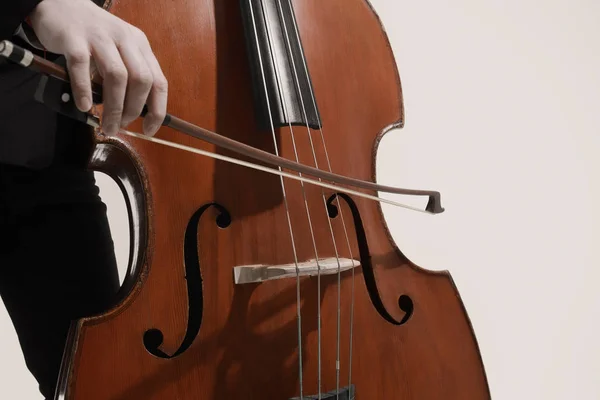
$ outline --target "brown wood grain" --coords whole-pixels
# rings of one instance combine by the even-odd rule
[[[144,258],[128,296],[108,313],[77,322],[67,349],[62,379],[67,399],[85,400],[224,399],[287,399],[300,395],[295,278],[250,285],[233,285],[232,268],[236,265],[295,262],[279,178],[260,172],[133,138],[121,137],[117,142],[139,171],[139,190],[146,203]],[[485,372],[470,321],[449,272],[431,272],[411,263],[392,241],[378,203],[356,198],[372,255],[377,284],[386,309],[399,321],[404,315],[398,306],[399,295],[408,295],[414,301],[414,315],[401,327],[386,322],[371,304],[360,267],[354,277],[347,271],[341,278],[341,386],[348,385],[351,295],[354,285],[354,316],[352,378],[359,399],[378,400],[477,400],[490,398]],[[315,166],[308,134],[313,138],[318,166],[326,168],[325,147],[334,173],[368,181],[375,181],[375,155],[382,136],[391,128],[403,125],[404,110],[399,75],[388,40],[376,14],[365,0],[293,0],[293,4],[323,123],[324,144],[319,132],[297,127],[277,130],[280,155],[295,161],[292,143],[294,137],[301,163]],[[238,0],[182,0],[176,1],[122,0],[112,3],[111,12],[145,30],[170,84],[169,112],[195,124],[268,152],[274,151],[271,133],[256,131]],[[351,246],[349,250],[340,216],[332,220],[333,239],[322,197],[330,191],[286,179],[285,183],[298,260],[335,256],[334,242],[340,257],[359,257],[350,209],[341,203]],[[322,391],[334,390],[336,383],[337,276],[322,277],[320,294],[316,278],[301,278],[303,395],[317,395],[318,364],[317,303],[321,303]],[[163,350],[171,354],[179,347],[186,329],[188,307],[183,255],[184,232],[190,218],[200,206],[215,201],[230,210],[233,223],[223,230],[215,225],[216,210],[210,208],[199,221],[197,244],[203,283],[203,317],[200,333],[188,350],[174,359],[158,359],[145,351],[141,337],[148,328],[160,328],[165,334]],[[227,151],[163,127],[157,137],[219,153]],[[102,157],[96,157],[94,167],[101,169]]]

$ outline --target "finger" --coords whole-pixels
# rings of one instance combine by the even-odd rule
[[[99,71],[103,78],[103,108],[102,129],[105,134],[112,136],[118,133],[121,122],[127,85],[128,73],[120,54],[114,42],[109,39],[99,39],[92,44],[92,53]]]
[[[145,59],[136,43],[129,39],[119,44],[119,49],[123,60],[128,72],[128,80],[123,113],[121,123],[121,127],[125,127],[134,120],[139,117],[146,102],[152,86],[153,80],[153,75],[149,68]]]
[[[73,41],[73,44],[70,45],[65,52],[65,57],[75,103],[79,110],[85,112],[89,111],[92,106],[92,96],[90,70],[90,54],[89,47],[82,41]]]
[[[145,36],[140,39],[140,50],[148,65],[152,74],[153,78],[152,86],[147,101],[148,112],[144,119],[143,125],[144,133],[150,136],[154,136],[161,126],[165,118],[167,111],[168,89],[168,82],[154,54],[148,41]]]

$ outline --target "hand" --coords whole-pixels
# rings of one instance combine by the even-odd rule
[[[148,105],[148,113],[144,120],[144,133],[151,136],[157,132],[166,114],[167,95],[168,89],[167,82],[157,60],[145,35],[142,31],[106,11],[89,0],[41,0],[30,16],[31,25],[41,43],[51,52],[65,56],[76,106],[83,111],[89,111],[92,106],[91,85],[91,66],[95,65],[103,79],[103,104],[102,129],[106,135],[116,135],[120,127],[125,127],[141,115],[144,104]]]

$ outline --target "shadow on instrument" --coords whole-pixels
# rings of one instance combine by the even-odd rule
[[[237,2],[214,0],[215,13],[217,76],[217,99],[216,114],[217,124],[216,131],[222,135],[259,149],[275,154],[274,140],[272,132],[259,131],[256,121],[250,73],[244,39],[240,9]],[[283,200],[280,180],[277,176],[222,161],[215,160],[214,185],[216,199],[230,198],[235,195],[237,218],[258,214],[281,205]],[[269,167],[266,163],[217,147],[215,153],[236,158]],[[280,145],[281,132],[277,128],[276,135],[277,144]],[[281,155],[281,145],[278,149]]]
[[[177,358],[177,363],[166,361],[165,365],[146,378],[111,400],[123,400],[151,398],[165,388],[180,381],[182,376],[193,372],[197,366],[208,362],[207,357],[215,357],[214,352],[219,352],[219,361],[215,368],[216,376],[211,392],[214,399],[232,399],[253,398],[264,388],[275,385],[282,398],[290,398],[298,394],[298,334],[297,319],[293,318],[279,329],[266,333],[256,333],[257,327],[273,316],[273,310],[296,305],[296,285],[289,285],[287,290],[273,296],[259,306],[255,304],[249,309],[251,297],[260,284],[253,284],[237,287],[232,300],[231,311],[225,324],[216,333],[197,339],[196,344]],[[301,278],[300,290],[303,294],[301,306],[301,315],[312,315],[317,307],[317,293],[313,278]],[[303,318],[302,331],[302,347],[306,345],[308,336],[317,333],[317,318]],[[322,288],[320,295],[321,302],[329,288],[337,284],[337,276],[321,276]],[[288,352],[272,352],[273,348],[288,349]],[[348,279],[350,275],[343,275],[342,280]]]

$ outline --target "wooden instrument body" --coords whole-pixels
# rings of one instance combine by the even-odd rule
[[[132,215],[132,257],[121,303],[107,313],[74,323],[66,350],[58,398],[94,400],[173,399],[289,399],[300,396],[296,278],[238,285],[233,282],[233,266],[294,263],[294,256],[280,179],[272,175],[132,138],[100,141],[91,166],[114,177],[126,192]],[[389,313],[400,322],[405,316],[398,303],[401,295],[410,297],[414,308],[407,322],[396,326],[383,318],[370,299],[361,268],[340,274],[340,387],[348,386],[351,300],[354,286],[352,377],[358,399],[380,400],[387,399],[486,399],[490,397],[480,352],[466,312],[449,273],[425,271],[407,260],[390,237],[379,204],[356,197],[381,300]],[[374,182],[377,147],[383,135],[392,128],[402,126],[404,114],[401,86],[392,51],[378,17],[365,0],[296,0],[292,1],[323,124],[323,132],[332,172]],[[105,6],[114,14],[142,29],[147,35],[170,83],[169,112],[193,123],[264,150],[274,152],[272,133],[257,130],[238,0],[185,0],[171,1],[121,0]],[[346,231],[340,217],[329,218],[324,203],[332,192],[286,179],[285,186],[298,262],[319,258],[336,256],[359,259],[356,226],[347,203],[340,200]],[[301,334],[304,396],[318,394],[318,301],[321,306],[321,392],[336,389],[338,282],[336,275],[322,276],[320,295],[316,277],[300,278]],[[170,355],[179,348],[189,327],[190,287],[199,281],[185,272],[187,267],[202,274],[200,304],[196,285],[193,308],[201,313],[200,331],[185,351],[173,358],[155,357],[144,347],[144,333],[149,329],[160,329],[165,337],[160,349]],[[295,160],[292,134],[300,163],[315,165],[307,127],[277,128],[278,151],[281,156]],[[157,137],[221,154],[223,150],[163,127]],[[319,168],[327,169],[326,152],[318,130],[310,130]],[[195,222],[194,213],[213,202],[227,209],[232,221],[221,228],[217,223],[218,208],[208,205]],[[190,265],[188,255],[197,253],[199,265]],[[197,227],[195,240],[188,239]]]

